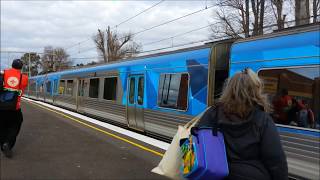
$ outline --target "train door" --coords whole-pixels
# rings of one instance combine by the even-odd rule
[[[56,78],[53,82],[53,86],[52,99],[52,103],[55,104],[56,95],[57,95],[59,87],[58,86],[58,81]]]
[[[136,129],[142,131],[144,131],[144,111],[143,107],[144,101],[144,75],[130,75],[128,81],[127,102],[127,116],[128,126],[131,128]]]
[[[77,94],[76,98],[77,96],[76,101],[77,106],[76,108],[78,112],[83,112],[82,108],[83,106],[84,97],[86,86],[86,84],[85,79],[78,79],[77,86]]]
[[[45,93],[44,95],[45,91],[44,87],[45,89],[44,84],[42,81],[39,85],[39,94],[38,98],[39,100],[43,100],[44,102],[45,98]]]

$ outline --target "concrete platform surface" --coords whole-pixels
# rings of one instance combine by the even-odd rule
[[[92,128],[90,128],[60,115],[42,108],[32,103],[24,101],[22,106],[24,117],[24,121],[14,149],[14,155],[12,159],[8,159],[1,153],[0,168],[0,180],[13,179],[26,179],[30,180],[37,179],[111,179],[140,179],[166,179],[149,171],[157,165],[161,158],[161,156],[155,154],[144,150],[138,147],[100,132]],[[124,138],[128,140],[160,153],[165,153],[160,149],[109,130],[97,126],[98,128]],[[87,123],[93,126],[97,125]]]

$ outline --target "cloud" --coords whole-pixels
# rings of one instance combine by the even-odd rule
[[[56,47],[69,47],[82,41],[87,41],[66,50],[73,57],[92,57],[97,55],[91,36],[96,33],[98,28],[102,29],[106,29],[108,25],[112,27],[158,2],[159,1],[1,1],[1,49],[27,51],[32,51],[41,52],[45,46],[50,45]],[[205,1],[164,1],[154,8],[119,26],[116,30],[121,33],[130,32],[134,33],[170,20],[204,8],[206,4],[211,5]],[[193,15],[137,35],[134,40],[142,45],[152,42],[205,26],[212,20],[212,9]],[[204,29],[173,39],[173,44],[176,44],[208,38],[210,33],[208,29]],[[172,44],[172,39],[143,47],[144,50],[148,50],[167,46]],[[7,59],[6,55],[1,54],[1,58]],[[91,48],[93,50],[87,51]]]

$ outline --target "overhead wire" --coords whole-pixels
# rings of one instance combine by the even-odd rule
[[[209,24],[209,25],[194,29],[191,30],[186,32],[182,33],[169,37],[165,38],[155,41],[144,44],[141,45],[143,46],[147,46],[149,45],[158,43],[164,41],[172,39],[178,37],[191,33],[197,31],[207,28],[213,25],[218,24],[216,23],[211,23],[213,24]]]
[[[165,38],[155,41],[144,44],[142,44],[143,47],[146,46],[153,44],[154,44],[167,40],[182,36],[193,32],[198,31],[202,29],[204,29],[213,25],[218,24],[216,23],[211,23],[213,24],[209,24],[209,25],[194,29],[191,30],[183,33],[177,34],[177,35]],[[81,53],[89,51],[93,49],[96,49],[96,47],[91,47],[93,48],[86,49],[83,51],[81,51]],[[76,52],[75,54],[77,54]]]
[[[66,50],[77,46],[81,44],[82,43],[89,41],[91,38],[87,38],[86,40],[82,41],[81,41],[66,48],[63,48]]]
[[[131,17],[121,22],[113,27],[112,28],[112,29],[116,28],[125,23],[144,13],[153,8],[157,6],[166,0],[162,0],[157,3],[146,9]]]
[[[144,13],[157,6],[166,0],[162,0],[157,3],[151,6],[135,15],[121,22],[113,27],[112,28],[112,29],[116,28],[125,23],[128,22],[138,16]],[[89,41],[92,38],[87,38],[86,40],[82,41],[81,41],[70,46],[64,49],[69,49],[77,46],[81,44],[82,43]]]
[[[144,51],[139,52],[138,54],[148,53],[158,51],[175,48],[180,47],[181,47],[198,43],[203,43],[212,42],[229,38],[231,37],[227,35],[225,36],[221,36],[216,38],[206,39],[195,41],[188,42],[186,43],[178,44],[174,46],[169,46],[161,48],[152,49]],[[194,29],[180,34],[166,38],[156,41],[144,44],[145,45],[152,44],[166,40],[184,35],[189,33],[194,32],[219,23],[220,22],[215,22],[217,23],[213,23],[206,26]],[[98,57],[81,57],[77,58],[73,58],[76,59],[87,59],[100,58]],[[265,26],[262,28],[268,28],[273,27],[278,25],[276,24],[272,24],[270,25]],[[289,21],[284,22],[286,23],[290,23],[295,21],[293,20]],[[250,29],[250,32],[254,31],[252,30],[254,29]],[[243,32],[239,34],[244,34],[244,32]],[[90,48],[93,49],[95,48]]]
[[[201,12],[209,9],[214,7],[214,5],[207,7],[204,8],[190,13],[179,17],[168,21],[162,23],[151,27],[137,32],[130,35],[134,36],[153,29],[159,27],[173,22],[184,18],[190,16]],[[122,37],[118,38],[121,39],[125,38],[125,36],[124,36]],[[90,50],[95,48],[89,48],[91,49],[87,49]],[[87,50],[84,51],[87,52]]]
[[[214,7],[216,5],[211,5],[213,6],[206,7],[204,8],[190,13],[179,17],[168,21],[162,23],[145,29],[132,34],[130,35],[134,36],[153,29],[159,27],[173,22],[184,18],[190,16],[201,12],[209,9]],[[119,38],[120,39],[126,38],[124,37],[126,36]]]

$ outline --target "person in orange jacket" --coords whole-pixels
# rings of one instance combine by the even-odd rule
[[[12,68],[4,70],[3,77],[3,89],[1,93],[16,93],[17,95],[12,108],[4,108],[0,109],[0,118],[1,116],[0,125],[0,140],[1,150],[7,158],[12,158],[12,149],[15,145],[17,134],[18,136],[23,121],[23,117],[20,105],[21,98],[28,83],[28,76],[22,74],[21,71],[23,64],[20,59],[15,59],[12,64]]]

